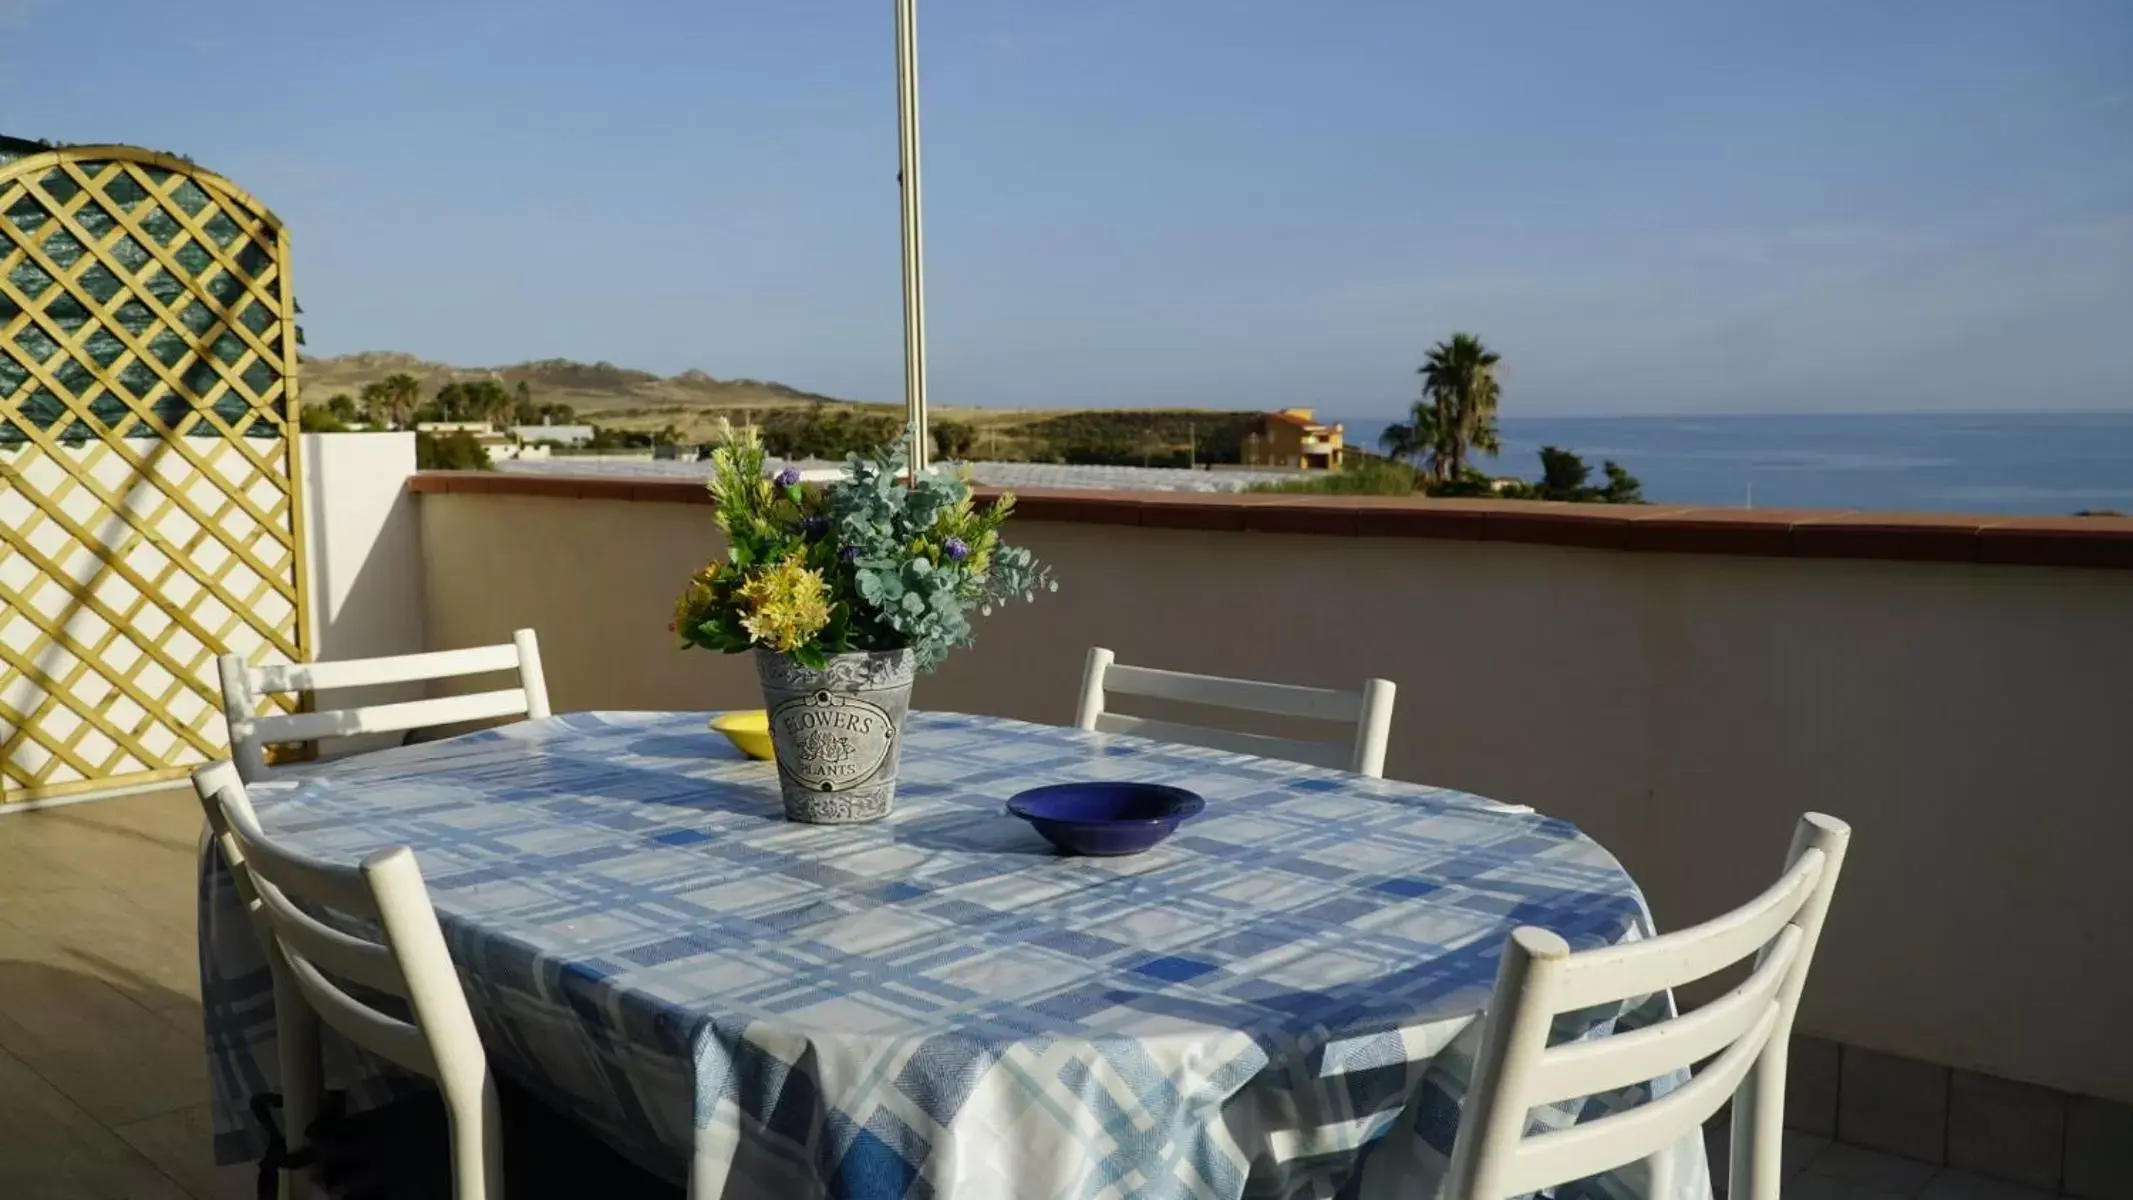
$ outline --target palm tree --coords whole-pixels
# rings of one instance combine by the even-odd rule
[[[1380,446],[1390,458],[1403,461],[1420,462],[1433,480],[1440,476],[1440,456],[1439,411],[1433,403],[1418,400],[1412,405],[1409,422],[1390,424],[1380,437]]]
[[[371,424],[387,424],[402,429],[410,422],[420,399],[421,385],[415,377],[402,373],[396,373],[364,386],[360,394]]]
[[[507,431],[513,423],[518,406],[519,396],[497,383],[490,404],[490,418],[494,426],[500,431]]]
[[[1431,347],[1419,372],[1423,378],[1423,395],[1435,412],[1435,450],[1432,466],[1440,482],[1460,481],[1466,473],[1470,449],[1494,455],[1501,446],[1494,417],[1501,389],[1495,372],[1501,356],[1486,349],[1475,335],[1456,332],[1450,339]],[[1417,403],[1417,414],[1426,406]]]

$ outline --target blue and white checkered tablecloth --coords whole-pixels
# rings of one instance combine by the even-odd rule
[[[495,1065],[707,1200],[801,1197],[1094,1200],[1112,1197],[1428,1197],[1442,1176],[1501,943],[1516,924],[1542,925],[1584,949],[1649,935],[1642,897],[1618,863],[1569,824],[1454,792],[1202,749],[964,715],[911,715],[894,815],[875,826],[813,827],[783,821],[773,767],[742,759],[695,714],[585,713],[325,764],[253,790],[264,828],[295,851],[341,864],[393,843],[414,846]],[[274,1084],[271,1003],[262,959],[219,864],[203,856],[201,943],[218,1150],[225,1162],[257,1152],[246,1099]],[[1026,786],[1090,778],[1176,782],[1206,796],[1207,811],[1149,854],[1121,859],[1059,858],[1002,804]],[[1700,1138],[1654,1160],[1561,1191],[1561,1195],[1709,1197]],[[1630,1028],[1671,1010],[1666,996],[1567,1020],[1563,1038]],[[1680,1082],[1666,1079],[1628,1093],[1534,1113],[1552,1127],[1600,1115]],[[343,1061],[337,1068],[360,1098],[392,1086]]]

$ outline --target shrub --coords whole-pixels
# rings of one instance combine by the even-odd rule
[[[951,420],[942,420],[931,424],[932,437],[939,457],[954,460],[967,459],[977,442],[977,430],[973,424]]]
[[[436,435],[418,432],[416,438],[416,464],[419,470],[490,470],[494,468],[485,449],[471,434],[464,432]]]
[[[763,421],[760,434],[767,453],[785,459],[806,458],[838,460],[855,453],[868,458],[897,439],[903,424],[895,418],[850,407],[833,408],[818,401],[804,409],[775,411]]]
[[[1413,468],[1403,463],[1378,458],[1367,458],[1343,470],[1299,479],[1252,485],[1252,492],[1349,495],[1411,495],[1417,490],[1417,475]]]
[[[299,426],[302,433],[344,433],[349,431],[346,421],[329,408],[305,406],[299,409]]]

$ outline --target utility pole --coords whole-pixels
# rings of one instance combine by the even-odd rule
[[[899,178],[901,207],[906,408],[909,433],[908,457],[913,487],[927,463],[927,436],[921,167],[916,42],[915,0],[895,0],[900,160]]]

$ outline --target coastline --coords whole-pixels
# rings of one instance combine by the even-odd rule
[[[2072,412],[2045,414],[1999,413],[1500,417],[1504,451],[1480,465],[1495,474],[1531,476],[1540,445],[1562,445],[1594,463],[1614,458],[1640,479],[1649,502],[1746,509],[1770,507],[2064,516],[2085,510],[2133,511],[2133,412]],[[1346,419],[1348,444],[1372,449],[1385,418]]]

